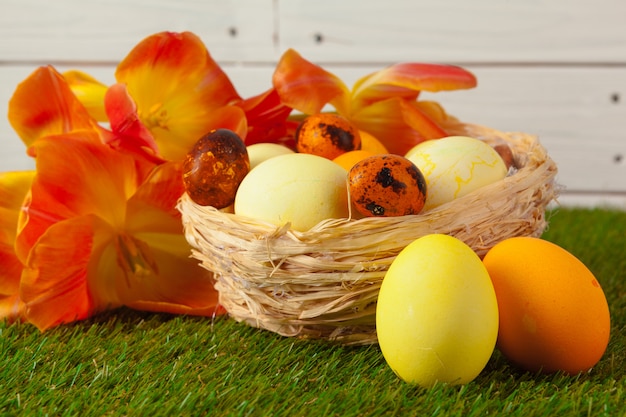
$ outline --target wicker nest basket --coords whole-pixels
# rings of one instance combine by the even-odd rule
[[[203,267],[213,272],[220,302],[234,319],[286,336],[328,339],[345,344],[363,344],[376,343],[375,314],[378,291],[386,271],[399,252],[418,237],[433,233],[444,233],[457,237],[469,245],[481,257],[500,240],[516,236],[540,236],[546,226],[545,211],[547,205],[556,198],[557,188],[555,184],[556,166],[535,137],[524,133],[506,133],[479,126],[458,123],[447,128],[450,133],[471,136],[493,144],[503,141],[509,144],[514,156],[514,164],[507,177],[430,211],[411,216],[366,218],[357,220],[337,219],[322,222],[307,232],[292,231],[288,225],[282,227],[220,211],[212,207],[197,205],[185,195],[179,201],[186,237],[192,248],[192,256],[198,259]]]

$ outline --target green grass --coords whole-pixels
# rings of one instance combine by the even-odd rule
[[[590,372],[576,376],[532,374],[516,370],[496,351],[484,371],[470,384],[454,387],[439,385],[427,390],[408,385],[397,378],[386,364],[377,346],[343,347],[322,342],[291,339],[248,327],[226,318],[208,319],[150,314],[124,310],[104,314],[87,321],[56,328],[42,334],[29,324],[0,325],[0,415],[98,416],[103,415],[176,415],[297,416],[301,415],[342,416],[412,415],[421,416],[622,416],[626,415],[626,335],[626,212],[562,209],[550,214],[550,226],[544,237],[559,244],[579,257],[596,275],[605,290],[612,314],[612,337],[604,359]]]

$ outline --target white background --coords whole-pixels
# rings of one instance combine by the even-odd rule
[[[476,89],[441,93],[426,97],[439,101],[448,112],[465,121],[508,131],[523,131],[537,135],[559,167],[558,182],[566,188],[560,200],[563,205],[610,206],[626,208],[626,4],[623,0],[530,0],[517,2],[501,0],[441,0],[437,1],[409,0],[362,1],[308,0],[2,0],[0,11],[0,171],[31,169],[34,163],[24,154],[24,147],[6,118],[8,102],[17,84],[39,66],[50,64],[61,70],[73,68],[86,71],[107,84],[112,83],[116,64],[143,38],[159,31],[192,31],[202,38],[214,59],[220,63],[244,98],[269,88],[275,63],[287,48],[294,48],[309,60],[340,76],[349,86],[359,77],[400,61],[452,63],[463,66],[475,73],[479,82]]]

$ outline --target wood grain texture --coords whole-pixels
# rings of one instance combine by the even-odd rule
[[[174,31],[191,31],[202,37],[212,53],[222,60],[243,61],[257,61],[273,57],[276,39],[274,24],[272,0],[239,1],[229,0],[126,0],[122,1],[106,0],[2,0],[0,19],[0,59],[4,62],[19,61],[48,62],[117,62],[139,41],[148,35],[165,30]]]
[[[626,33],[623,29],[623,18],[626,14],[626,4],[620,0],[575,1],[557,0],[534,0],[518,2],[495,0],[462,1],[456,0],[423,1],[403,0],[368,2],[325,0],[290,0],[280,2],[280,37],[283,45],[293,47],[318,61],[345,62],[368,62],[414,60],[445,62],[573,63],[588,62],[626,62]]]
[[[626,4],[620,0],[583,1],[537,0],[522,2],[442,0],[438,2],[391,0],[386,2],[274,0],[154,0],[91,0],[1,0],[0,15],[0,170],[30,169],[33,165],[6,118],[7,104],[17,84],[39,65],[52,64],[61,70],[76,68],[89,72],[105,83],[112,83],[115,66],[141,38],[162,30],[191,31],[201,36],[213,57],[221,64],[243,97],[256,94],[269,88],[274,65],[287,48],[296,48],[302,55],[341,77],[349,86],[364,75],[399,61],[444,62],[463,65],[475,73],[480,83],[476,89],[423,95],[424,99],[439,100],[449,112],[463,120],[509,131],[518,130],[537,134],[559,166],[559,181],[564,187],[563,204],[608,205],[626,208],[626,27],[621,20],[626,14]]]

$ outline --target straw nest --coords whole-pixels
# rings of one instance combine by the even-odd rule
[[[503,141],[509,144],[514,156],[514,164],[506,178],[427,212],[408,216],[326,220],[307,232],[292,231],[288,225],[281,227],[196,204],[184,194],[178,206],[182,216],[186,237],[192,248],[192,256],[198,259],[203,267],[214,273],[215,284],[221,303],[234,319],[287,336],[321,338],[348,344],[376,343],[375,316],[377,294],[386,271],[399,252],[416,238],[433,233],[444,233],[457,237],[469,245],[481,257],[500,240],[516,236],[540,236],[546,226],[545,208],[556,197],[557,189],[554,180],[557,168],[535,136],[522,133],[506,133],[479,126],[458,123],[448,128],[449,133],[471,136],[493,144]]]

